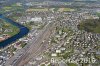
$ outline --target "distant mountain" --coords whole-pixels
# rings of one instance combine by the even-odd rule
[[[100,1],[100,0],[48,0],[51,1]]]
[[[75,1],[100,1],[100,0],[0,0],[1,1],[6,1],[8,5],[9,4],[19,2],[23,2],[21,3],[27,2],[38,1],[36,2],[48,1],[60,1],[64,2]]]

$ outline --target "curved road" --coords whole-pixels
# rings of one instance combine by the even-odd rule
[[[28,28],[16,22],[15,22],[12,20],[3,16],[4,15],[0,14],[0,18],[6,21],[7,22],[11,23],[13,25],[18,27],[20,31],[18,31],[20,32],[15,35],[1,42],[0,43],[0,48],[6,47],[8,45],[12,43],[20,38],[21,38],[26,35],[28,34],[29,30]]]

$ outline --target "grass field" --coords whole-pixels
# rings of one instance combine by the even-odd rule
[[[46,11],[50,11],[61,12],[65,12],[69,11],[67,12],[71,11],[75,11],[75,9],[69,8],[30,8],[25,11],[29,12],[40,11],[41,12]]]
[[[73,63],[68,63],[68,66],[79,66],[77,64]]]
[[[69,8],[59,8],[58,11],[61,12],[71,11],[75,11],[75,9]]]
[[[30,8],[26,10],[27,12],[36,11],[41,11],[39,12],[44,11],[48,11],[48,8]]]
[[[97,12],[96,15],[100,17],[100,12]]]
[[[3,29],[2,33],[0,34],[7,34],[11,36],[12,36],[18,33],[19,32],[19,28],[9,23],[4,20],[0,19],[1,28]],[[10,31],[4,32],[6,31],[3,31],[7,29],[8,29],[12,30]]]
[[[9,6],[8,6],[3,7],[4,10],[8,10],[13,8]]]

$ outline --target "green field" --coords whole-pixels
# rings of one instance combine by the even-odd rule
[[[0,20],[0,25],[1,23],[0,28],[4,29],[3,30],[0,34],[2,35],[3,34],[9,34],[7,35],[12,36],[18,33],[19,32],[19,28],[9,23],[8,23],[5,21],[1,19]],[[8,29],[9,30],[10,29],[12,31],[6,32],[4,31]]]
[[[48,11],[48,8],[30,8],[26,10],[27,12],[36,11],[41,11],[39,12],[44,11]]]
[[[69,8],[64,8],[64,11],[75,11],[75,9]]]
[[[21,11],[25,9],[23,7],[16,4],[12,4],[12,5],[2,7],[0,11],[1,15],[3,13],[14,11],[16,12],[17,11]]]
[[[75,11],[75,9],[69,8],[59,8],[58,11],[63,12]]]
[[[96,15],[100,17],[100,12],[97,12]]]
[[[77,64],[73,63],[68,63],[68,66],[79,66]]]

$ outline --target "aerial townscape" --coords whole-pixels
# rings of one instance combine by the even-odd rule
[[[0,66],[100,66],[100,0],[0,0]]]

